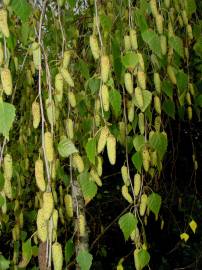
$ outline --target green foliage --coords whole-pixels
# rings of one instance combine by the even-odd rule
[[[128,213],[124,214],[124,215],[120,217],[119,221],[118,221],[120,228],[122,231],[124,235],[125,240],[129,240],[128,239],[131,234],[135,229],[138,223],[138,221],[136,217],[135,218],[134,214],[130,213]]]
[[[83,250],[79,251],[79,252],[76,259],[81,269],[82,270],[89,270],[92,264],[93,257],[92,256],[89,252],[85,250]]]
[[[4,135],[6,139],[9,139],[9,132],[13,124],[15,117],[15,108],[12,104],[5,102],[4,103],[1,97],[0,102],[0,133]]]

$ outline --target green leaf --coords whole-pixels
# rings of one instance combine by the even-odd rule
[[[78,178],[81,188],[82,192],[85,199],[92,199],[97,193],[97,186],[94,182],[90,180],[90,174],[86,171],[82,173],[78,176]]]
[[[173,87],[171,82],[167,80],[164,80],[162,83],[162,90],[168,97],[172,99],[173,95]]]
[[[88,64],[81,59],[79,59],[78,64],[76,66],[77,68],[80,72],[83,77],[87,80],[90,78]]]
[[[172,47],[182,58],[184,57],[184,53],[183,42],[181,38],[177,36],[171,36],[170,38],[169,36],[168,42],[170,47]]]
[[[167,145],[168,145],[167,139],[165,135],[159,132],[155,132],[151,137],[149,141],[150,144],[152,148],[158,152],[160,157],[160,159],[162,159],[167,149]]]
[[[137,256],[138,262],[138,264],[140,268],[140,270],[142,269],[149,264],[150,259],[150,255],[146,250],[142,249],[138,252]]]
[[[147,30],[148,28],[147,22],[146,20],[146,16],[145,18],[143,10],[137,9],[136,8],[134,12],[135,22],[138,27],[139,27],[141,32],[143,32]],[[145,9],[144,10],[145,12]]]
[[[136,152],[132,157],[132,161],[134,165],[137,170],[137,171],[141,172],[142,164],[142,156],[140,152]]]
[[[143,40],[147,43],[149,47],[157,56],[161,57],[161,52],[160,41],[159,37],[155,32],[150,29],[151,30],[147,30],[143,32],[142,31],[142,36]]]
[[[21,268],[25,268],[27,266],[30,261],[32,257],[32,252],[31,239],[28,239],[27,241],[22,244],[22,259],[19,264],[18,267]]]
[[[185,9],[189,18],[190,18],[192,14],[196,12],[196,4],[195,0],[187,0],[189,1],[184,1],[185,5]]]
[[[99,91],[100,87],[100,79],[92,78],[91,77],[88,81],[88,86],[90,89],[92,93],[93,94],[97,93]]]
[[[68,4],[69,4],[71,8],[74,8],[76,4],[76,0],[68,0]]]
[[[202,37],[199,37],[193,47],[193,48],[197,55],[199,55],[202,59]]]
[[[9,132],[13,124],[13,122],[15,118],[15,108],[12,104],[5,102],[4,103],[1,97],[0,99],[0,133],[4,135],[6,139],[9,139]]]
[[[153,192],[153,193],[149,195],[148,200],[148,208],[153,212],[156,217],[158,217],[158,216],[160,209],[162,201],[161,196],[158,194]]]
[[[58,151],[61,157],[65,157],[66,158],[70,156],[71,154],[75,153],[79,152],[78,151],[75,146],[70,139],[69,139],[65,136],[63,136],[60,141],[57,148],[58,148]]]
[[[112,22],[110,18],[110,17],[107,16],[103,14],[104,15],[100,15],[100,22],[102,27],[105,32],[110,32],[112,27]]]
[[[17,16],[21,19],[22,22],[26,22],[29,18],[32,13],[32,8],[30,4],[29,5],[28,1],[24,0],[12,0],[10,5],[13,10]]]
[[[4,185],[4,177],[2,172],[0,170],[0,191],[3,189]]]
[[[5,258],[4,256],[0,255],[0,269],[3,270],[9,269],[10,268],[9,264],[10,266],[10,261],[6,259]]]
[[[92,139],[89,139],[85,147],[85,148],[87,155],[88,158],[90,162],[91,162],[95,165],[96,148],[96,139],[94,138],[90,138]]]
[[[0,195],[0,207],[2,207],[4,205],[5,201],[5,200],[1,194]]]
[[[181,93],[186,92],[188,84],[188,75],[186,74],[181,70],[177,72],[176,76],[177,82],[177,86],[180,94],[183,94]]]
[[[134,214],[133,214],[129,212],[129,213],[124,214],[119,220],[118,223],[124,235],[125,240],[129,240],[128,239],[130,235],[135,229],[137,225],[138,221]]]
[[[76,258],[76,260],[79,265],[81,269],[82,270],[89,270],[92,264],[93,257],[88,251],[84,250],[80,250]]]
[[[110,103],[112,107],[115,117],[119,118],[117,117],[120,115],[121,111],[121,94],[119,93],[120,92],[114,89],[112,89],[111,91],[110,89],[109,95]]]
[[[195,99],[195,104],[200,107],[202,108],[202,94],[198,95]]]
[[[120,82],[121,79],[122,69],[121,55],[120,46],[116,39],[112,39],[112,51],[113,61],[113,65],[114,71],[116,75],[116,79]]]
[[[68,263],[73,255],[74,253],[74,244],[72,239],[70,239],[66,242],[65,249],[65,262]]]
[[[151,103],[152,99],[152,94],[151,92],[147,90],[143,90],[142,92],[143,98],[143,107],[140,108],[142,112],[146,112],[145,111]],[[140,107],[138,105],[138,103],[135,96],[133,97],[133,101],[136,107]]]
[[[136,151],[139,152],[141,149],[145,144],[145,139],[143,135],[136,135],[134,139],[133,140],[133,144]]]
[[[171,100],[165,100],[163,103],[162,108],[167,115],[172,118],[175,119],[175,103]]]
[[[138,61],[138,55],[136,53],[132,52],[130,52],[126,53],[123,57],[122,55],[122,62],[126,69],[127,68],[135,68],[138,63],[139,59]]]

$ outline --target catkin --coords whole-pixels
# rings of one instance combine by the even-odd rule
[[[96,60],[98,59],[100,55],[100,51],[97,39],[95,35],[91,35],[90,38],[90,45],[91,51],[95,60]]]
[[[0,30],[7,39],[10,35],[9,28],[8,29],[7,14],[7,10],[3,9],[0,9]]]
[[[107,142],[107,138],[109,134],[109,131],[107,127],[106,126],[102,128],[100,134],[100,136],[98,142],[97,150],[98,154],[102,152],[104,149]]]
[[[139,108],[140,106],[140,108],[143,107],[144,103],[143,98],[142,91],[140,87],[136,87],[135,90],[135,97]]]
[[[142,153],[143,165],[145,171],[148,172],[150,165],[150,157],[149,152],[147,148],[145,148]]]
[[[73,166],[80,172],[78,173],[82,173],[84,170],[84,163],[82,158],[78,153],[74,153],[72,157]]]
[[[103,86],[102,84],[101,91],[101,95],[104,112],[105,110],[106,112],[109,111],[109,95],[108,86],[104,84]]]
[[[33,60],[33,61],[35,69],[37,69],[38,71],[40,64],[41,66],[41,49],[39,43],[35,42],[33,42],[32,45],[31,50],[32,48]]]
[[[13,178],[12,177],[13,172],[12,157],[10,154],[6,154],[4,157],[3,165],[4,167],[4,178],[9,179]]]
[[[37,215],[37,233],[39,238],[42,242],[46,242],[48,233],[48,230],[47,221],[44,216],[44,211],[43,209],[39,209]]]
[[[66,209],[67,217],[72,218],[73,216],[73,203],[72,196],[70,194],[66,194],[64,198],[65,207]]]
[[[60,71],[63,78],[69,86],[74,87],[74,82],[68,70],[64,68],[60,68],[62,69]]]
[[[136,30],[134,29],[130,29],[130,40],[131,46],[133,50],[137,50],[138,48],[137,37]]]
[[[55,98],[57,102],[61,102],[63,97],[63,77],[61,73],[57,73],[59,74],[56,74],[55,79],[55,88],[56,92],[55,94]]]
[[[45,132],[44,137],[45,151],[47,159],[50,162],[52,162],[54,158],[53,140],[53,138],[51,132]]]
[[[60,243],[56,242],[52,245],[52,258],[53,262],[54,270],[62,270],[63,264],[63,260],[62,247]]]
[[[44,216],[45,220],[48,220],[51,216],[54,208],[54,204],[52,192],[44,192],[43,195],[43,204],[42,208],[44,211]]]
[[[125,73],[124,78],[125,86],[127,91],[131,96],[133,93],[133,82],[131,74],[128,72],[126,73]]]
[[[115,137],[111,134],[107,137],[107,148],[108,158],[111,165],[114,165],[116,162],[116,141]]]
[[[71,91],[69,91],[68,94],[68,99],[71,107],[74,108],[75,108],[77,103],[76,102],[76,98],[73,92]]]
[[[35,129],[39,127],[37,126],[39,126],[41,117],[40,112],[40,106],[38,102],[36,101],[35,100],[32,104],[32,110],[33,122],[33,126]]]
[[[134,201],[133,200],[130,194],[129,193],[128,188],[125,184],[123,187],[122,185],[122,189],[121,192],[122,190],[122,195],[126,201],[127,200],[130,204]]]
[[[74,137],[73,123],[72,119],[68,118],[66,122],[66,125],[67,135],[69,139],[73,139]]]
[[[140,207],[139,208],[140,216],[144,216],[146,210],[147,204],[147,195],[146,194],[142,194],[141,196]]]
[[[145,129],[144,114],[142,112],[138,114],[138,125],[140,132],[141,136],[142,134],[143,136]]]
[[[146,89],[146,76],[144,71],[142,71],[138,70],[137,75],[137,77],[138,83],[141,89],[144,90]]]
[[[9,68],[2,68],[1,71],[1,79],[3,90],[4,91],[6,95],[11,95],[12,93],[13,85],[12,80],[12,76]]]
[[[136,173],[134,177],[134,192],[135,196],[138,196],[141,188],[141,175],[138,173]]]
[[[109,57],[107,55],[103,55],[102,57],[101,55],[101,78],[104,83],[106,83],[108,80],[110,68]]]
[[[66,69],[67,69],[68,65],[69,65],[71,56],[71,52],[69,51],[65,51],[63,56],[62,63],[62,67]]]
[[[80,214],[78,220],[78,225],[79,233],[80,237],[84,237],[86,233],[85,226],[86,228],[86,223],[85,218],[83,214]]]
[[[46,188],[46,184],[44,179],[44,175],[43,162],[41,159],[37,159],[39,160],[36,160],[35,165],[35,173],[36,183],[39,189],[43,192],[44,192]]]
[[[99,176],[97,172],[93,167],[90,171],[90,175],[92,179],[97,185],[101,187],[102,186],[102,182],[100,177]]]
[[[123,181],[126,186],[129,186],[130,184],[129,175],[128,174],[128,170],[127,166],[123,165],[121,168],[121,173]]]

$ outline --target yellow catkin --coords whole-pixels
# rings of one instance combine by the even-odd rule
[[[169,9],[170,5],[170,0],[164,0],[164,4],[167,9]]]
[[[98,59],[100,55],[100,51],[98,43],[98,41],[95,35],[91,35],[90,38],[90,45],[91,51],[95,60],[96,60]]]
[[[58,222],[58,210],[56,209],[54,209],[52,215],[53,223],[53,227],[56,231],[57,230]]]
[[[41,159],[37,159],[39,160],[36,160],[35,165],[35,173],[36,183],[39,189],[43,192],[44,192],[46,188],[46,184],[44,178],[44,174],[43,161]]]
[[[124,38],[124,45],[125,51],[127,51],[131,50],[131,46],[130,37],[129,35],[125,35]]]
[[[53,262],[54,270],[62,270],[63,264],[63,258],[62,247],[60,243],[56,242],[52,244],[52,258]]]
[[[158,15],[158,11],[157,7],[156,0],[150,0],[150,8],[153,16],[156,17]]]
[[[188,19],[186,10],[183,10],[182,12],[182,16],[183,22],[185,25],[186,27],[188,24]]]
[[[107,127],[106,126],[102,128],[100,134],[100,136],[98,142],[97,150],[98,154],[102,152],[104,149],[107,142],[107,138],[109,134],[109,131]]]
[[[52,192],[44,192],[43,195],[43,204],[42,208],[44,211],[44,218],[47,220],[51,217],[54,207],[53,195]]]
[[[54,157],[53,141],[53,138],[51,132],[45,132],[44,137],[45,151],[47,160],[50,162],[52,162]]]
[[[157,153],[158,152],[154,151],[150,153],[151,159],[151,165],[155,167],[156,165],[157,167],[157,159],[158,161]]]
[[[7,15],[8,17],[7,13],[7,10],[3,9],[0,9],[0,30],[7,39],[10,35],[9,28],[8,29]]]
[[[74,137],[73,123],[72,119],[68,118],[66,122],[66,125],[67,135],[69,139],[73,139]]]
[[[146,76],[144,71],[140,71],[140,69],[137,73],[137,77],[138,83],[141,89],[144,90],[146,89]]]
[[[73,216],[73,203],[72,196],[70,194],[66,194],[64,198],[65,207],[66,209],[67,217],[72,218]]]
[[[107,137],[107,148],[108,158],[111,165],[115,165],[116,161],[116,141],[115,137],[111,134]]]
[[[109,111],[109,95],[108,86],[104,84],[103,86],[102,84],[101,91],[101,95],[104,112],[105,110],[106,112]]]
[[[54,100],[52,100],[49,98],[47,98],[45,102],[46,108],[46,112],[48,120],[51,125],[55,125],[56,121],[56,109],[55,105]]]
[[[120,136],[119,140],[120,139],[121,144],[124,144],[126,139],[126,126],[125,122],[121,121],[118,125],[119,125],[119,130]]]
[[[165,35],[161,35],[160,38],[160,43],[161,51],[162,55],[166,55],[167,53],[167,39]]]
[[[4,91],[6,95],[11,95],[12,93],[13,85],[12,80],[12,76],[9,68],[2,68],[1,71],[1,79],[3,90]]]
[[[74,82],[68,70],[64,68],[60,68],[62,69],[60,71],[63,78],[69,86],[74,87]]]
[[[161,117],[160,116],[156,116],[155,119],[155,121],[154,126],[156,131],[159,132],[160,131],[161,123]]]
[[[140,132],[141,136],[142,134],[143,136],[145,129],[144,114],[142,112],[138,114],[138,125]]]
[[[188,119],[191,120],[192,120],[193,113],[192,112],[192,107],[190,106],[189,105],[187,109]]]
[[[189,83],[188,86],[189,91],[193,97],[194,95],[195,97],[195,91],[194,87],[192,83]]]
[[[63,213],[63,208],[61,207],[59,207],[59,216],[60,220],[63,225],[65,224],[65,221]]]
[[[84,237],[86,233],[86,228],[85,230],[86,224],[85,218],[83,214],[80,214],[78,220],[78,225],[79,233],[80,237]]]
[[[63,97],[63,77],[61,73],[57,73],[59,74],[56,74],[55,79],[55,98],[57,102],[61,102]]]
[[[108,80],[109,75],[110,67],[109,57],[107,55],[103,55],[102,57],[101,55],[101,78],[104,83],[106,83]]]
[[[172,83],[176,85],[177,83],[176,77],[172,66],[170,65],[168,65],[167,69],[167,73],[169,78]]]
[[[68,99],[70,104],[72,108],[75,108],[77,103],[76,102],[76,98],[73,92],[71,91],[69,91],[68,94]]]
[[[125,185],[123,186],[122,187],[122,191],[121,189],[122,193],[122,197],[123,196],[125,200],[127,200],[130,204],[133,203],[133,200],[131,196],[128,191],[128,187]]]
[[[135,29],[130,29],[129,33],[130,31],[130,40],[131,46],[133,50],[137,50],[138,48],[137,38],[137,34]]]
[[[133,84],[132,75],[128,72],[126,73],[125,73],[124,77],[125,87],[128,93],[131,95],[133,94]]]
[[[154,83],[156,92],[160,94],[161,92],[161,81],[159,73],[155,72],[154,75]]]
[[[186,26],[187,35],[189,40],[192,40],[193,38],[192,26],[189,24]]]
[[[12,177],[13,172],[12,157],[10,154],[6,154],[4,157],[3,163],[4,171],[4,178],[11,179]]]
[[[130,121],[132,123],[134,119],[135,113],[134,105],[133,102],[128,100],[127,105],[127,111],[129,123]]]
[[[192,105],[191,96],[189,92],[187,92],[186,95],[186,100],[188,105]]]
[[[90,171],[90,175],[92,180],[99,186],[101,187],[102,186],[102,182],[97,172],[93,167]]]
[[[43,209],[39,209],[37,215],[37,231],[38,237],[42,242],[46,242],[48,233],[48,226],[47,221],[44,217],[44,211]]]
[[[157,14],[155,18],[157,30],[160,35],[163,34],[163,16],[159,14]]]
[[[142,153],[143,165],[145,171],[148,172],[150,165],[150,157],[149,152],[147,148],[145,148]]]
[[[101,157],[99,156],[97,156],[97,165],[96,163],[97,167],[96,165],[97,172],[100,177],[102,176],[103,168],[103,161]]]
[[[139,108],[140,106],[140,108],[143,107],[144,103],[143,98],[142,91],[140,87],[136,87],[135,90],[135,97]]]
[[[32,48],[33,60],[33,61],[35,69],[37,69],[38,71],[40,64],[41,66],[41,49],[39,43],[35,42],[33,42],[32,45],[31,50]]]
[[[138,57],[139,64],[139,68],[143,71],[145,70],[145,66],[143,57],[141,53],[137,53]]]
[[[146,210],[147,204],[147,195],[146,194],[142,194],[141,197],[140,205],[139,208],[140,216],[144,216]]]
[[[77,153],[76,153],[72,155],[73,166],[77,169],[79,173],[82,173],[84,170],[84,163],[82,157]]]
[[[161,114],[161,101],[159,97],[158,96],[154,96],[154,105],[155,111],[159,114]]]
[[[62,63],[62,67],[66,69],[67,69],[68,65],[69,65],[71,56],[71,52],[69,51],[65,51],[63,56]]]
[[[141,264],[139,260],[139,258],[138,254],[140,250],[139,248],[136,248],[134,252],[134,257],[135,269],[137,270],[141,270],[142,269]]]
[[[33,122],[33,126],[35,129],[39,127],[37,126],[39,126],[41,117],[40,112],[40,106],[38,102],[36,101],[35,100],[32,104],[32,112]]]
[[[121,173],[123,181],[126,186],[129,186],[130,184],[128,172],[128,170],[127,166],[123,165],[121,168]]]
[[[8,199],[12,199],[13,198],[12,193],[12,189],[11,180],[10,178],[6,178],[4,175],[4,187],[3,189],[4,193]]]
[[[141,175],[138,173],[136,173],[134,177],[134,192],[135,196],[138,196],[140,192],[141,186]]]
[[[1,41],[0,44],[0,67],[3,63],[4,59],[4,52],[3,47]]]

